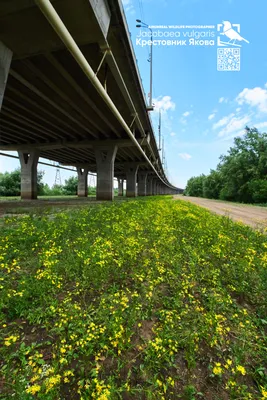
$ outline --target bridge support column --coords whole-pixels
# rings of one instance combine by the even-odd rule
[[[28,200],[37,199],[37,167],[39,156],[39,151],[35,150],[31,150],[27,152],[25,151],[18,151],[19,158],[21,166],[21,199]]]
[[[146,196],[147,192],[146,188],[147,184],[147,172],[139,172],[138,175],[138,196]]]
[[[157,179],[153,179],[153,183],[152,190],[153,195],[157,195],[157,189],[158,183]]]
[[[4,93],[7,81],[9,71],[12,58],[12,51],[10,50],[0,41],[0,110],[2,109],[1,108],[4,96]]]
[[[153,192],[153,178],[150,176],[147,177],[146,188],[146,195],[148,196],[152,196]]]
[[[126,163],[126,170],[125,168],[126,174],[126,179],[127,183],[126,188],[126,196],[129,197],[136,197],[137,195],[137,189],[136,185],[137,181],[137,173],[139,166],[135,166],[127,165]]]
[[[88,195],[88,168],[83,168],[77,167],[78,179],[78,189],[77,191],[78,197],[87,197]]]
[[[124,179],[120,178],[118,178],[118,196],[121,197],[123,196],[123,187]]]
[[[117,151],[117,146],[109,146],[99,145],[94,148],[95,152],[97,168],[97,179],[96,200],[108,200],[112,201],[114,198],[114,190],[113,186],[114,172],[114,163]]]

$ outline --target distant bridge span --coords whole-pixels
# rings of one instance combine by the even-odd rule
[[[131,197],[142,195],[181,193],[182,189],[176,188],[168,181],[162,166],[129,34],[121,0],[8,0],[0,3],[0,97],[1,119],[0,150],[18,150],[21,166],[21,195],[23,199],[37,199],[37,165],[40,156],[66,165],[77,167],[78,177],[78,196],[87,196],[87,179],[88,171],[97,172],[97,200],[113,200],[113,177],[118,178],[120,195],[122,192],[123,182],[126,178],[126,196]]]

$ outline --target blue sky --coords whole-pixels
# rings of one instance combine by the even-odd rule
[[[203,32],[212,31],[216,33],[215,46],[153,46],[153,100],[157,109],[151,114],[156,129],[158,122],[158,107],[163,111],[162,133],[165,139],[167,164],[170,181],[180,187],[185,187],[187,180],[191,177],[202,173],[206,174],[218,164],[220,154],[225,154],[233,142],[233,137],[243,135],[245,126],[256,126],[261,131],[267,131],[267,54],[266,50],[267,36],[266,26],[267,0],[257,0],[253,2],[245,0],[123,0],[126,15],[145,91],[149,93],[149,65],[148,60],[149,46],[142,47],[136,44],[136,38],[140,33],[140,29],[136,28],[136,19],[140,19],[152,26],[163,25],[214,25],[216,29],[202,29]],[[236,43],[240,44],[241,62],[240,71],[217,71],[217,25],[223,21],[229,21],[233,24],[240,24],[240,35],[250,43],[242,41]]]
[[[136,44],[136,38],[140,33],[140,29],[136,28],[136,19],[141,19],[149,25],[214,25],[216,29],[195,29],[195,31],[212,31],[216,33],[214,46],[153,46],[153,101],[156,107],[151,115],[157,135],[158,113],[160,107],[162,114],[162,133],[164,137],[168,174],[171,183],[183,188],[190,177],[209,172],[211,168],[216,168],[221,154],[225,154],[233,142],[233,137],[243,135],[245,126],[256,126],[261,131],[267,131],[267,53],[266,49],[267,37],[266,25],[267,5],[266,0],[198,0],[123,0],[126,15],[145,92],[149,93],[149,46],[142,47]],[[240,33],[249,43],[243,41],[239,42],[241,55],[241,71],[217,71],[217,25],[223,21],[229,21],[233,24],[240,24]],[[10,171],[19,166],[19,162],[0,156],[0,172]],[[45,170],[45,181],[52,186],[55,179],[55,169],[39,165],[39,169]],[[61,170],[62,182],[74,173]],[[180,30],[181,34],[191,30]],[[226,40],[224,35],[221,40]]]

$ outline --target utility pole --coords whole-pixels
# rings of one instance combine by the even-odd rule
[[[160,156],[161,146],[161,111],[159,108],[159,124],[158,128],[159,138],[159,149],[158,147],[159,154]]]
[[[164,170],[165,161],[165,157],[164,144],[164,136],[162,139],[162,164]]]
[[[150,63],[150,85],[149,102],[149,106],[147,107],[147,111],[153,111],[154,109],[154,107],[152,103],[152,97],[153,79],[153,36],[152,29],[148,27],[150,26],[139,19],[138,19],[135,21],[139,24],[135,26],[138,28],[144,28],[149,29],[151,33],[150,48],[150,53],[149,60],[148,60]]]

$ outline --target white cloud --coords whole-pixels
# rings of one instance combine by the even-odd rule
[[[216,123],[213,126],[214,131],[216,129],[222,127],[228,123],[234,116],[233,112],[232,114],[229,115],[224,117]]]
[[[155,110],[159,111],[160,110],[164,112],[169,111],[174,111],[176,106],[174,102],[172,101],[170,96],[159,96],[158,98],[154,99],[153,98],[153,103],[155,106]]]
[[[260,122],[262,123],[258,123],[254,125],[257,129],[267,128],[267,122]]]
[[[188,117],[191,113],[188,111],[186,111],[183,115],[184,117]]]
[[[191,159],[193,157],[187,153],[179,153],[178,155],[183,159],[187,161]]]
[[[176,135],[176,133],[175,132],[171,132],[170,135],[171,137],[172,135],[172,137]]]
[[[233,133],[237,132],[245,128],[246,125],[250,122],[251,118],[251,116],[247,115],[240,118],[234,117],[232,117],[225,127],[219,132],[218,136],[221,137],[226,137]]]
[[[223,97],[222,96],[219,100],[219,103],[228,103],[228,99]]]
[[[187,124],[187,120],[186,118],[194,112],[187,111],[183,113],[181,118],[180,121],[183,125],[186,125]]]
[[[247,104],[252,107],[256,107],[260,112],[267,113],[267,88],[265,89],[258,87],[256,87],[252,89],[245,88],[236,98],[237,103],[240,105]]]
[[[236,110],[237,114],[238,113],[241,111],[241,107],[238,107]]]
[[[133,14],[135,11],[134,12],[134,7],[132,3],[132,0],[122,0],[122,2],[126,12]]]
[[[215,113],[212,114],[208,116],[208,120],[212,120],[215,116]]]

